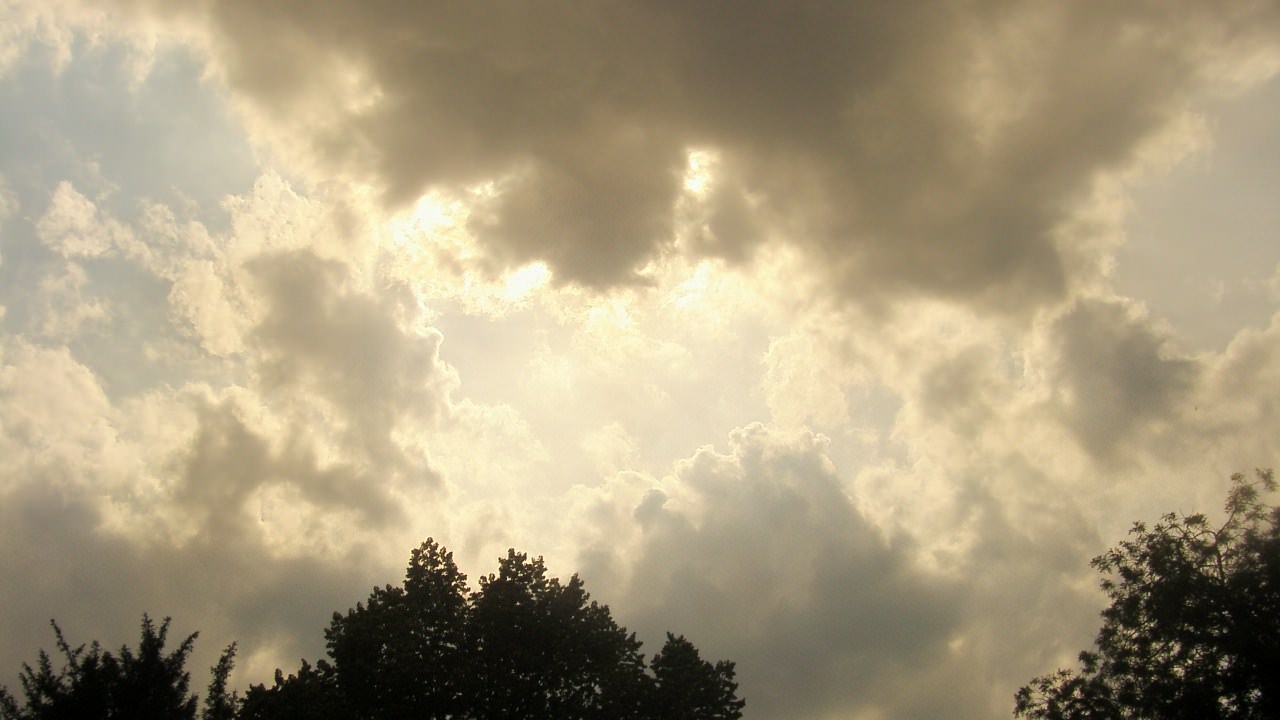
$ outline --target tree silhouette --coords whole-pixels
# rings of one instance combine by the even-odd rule
[[[500,561],[498,573],[480,579],[480,589],[472,596],[468,636],[475,675],[473,716],[491,718],[642,718],[646,680],[639,641],[613,621],[608,608],[591,600],[577,574],[566,583],[549,577],[541,557],[533,560],[513,550]]]
[[[705,662],[688,639],[671,635],[648,669],[637,638],[615,622],[608,608],[592,600],[577,574],[565,582],[549,576],[543,560],[512,550],[499,561],[498,572],[482,577],[473,593],[447,550],[430,539],[413,551],[403,584],[374,588],[368,599],[344,613],[335,613],[325,634],[329,659],[311,664],[304,660],[295,674],[276,671],[272,686],[252,685],[243,698],[227,689],[237,645],[229,645],[213,668],[200,720],[400,720],[407,717],[470,720],[737,720],[744,704],[737,696],[733,662]],[[122,647],[117,655],[103,650],[98,643],[70,648],[56,622],[52,624],[64,666],[55,672],[50,656],[42,650],[36,668],[24,664],[21,676],[23,704],[0,686],[0,720],[195,720],[200,704],[184,668],[197,636],[195,632],[166,655],[169,618],[158,627],[144,614],[139,648]]]
[[[366,603],[342,615],[336,612],[325,634],[337,681],[353,718],[451,717],[459,714],[469,672],[464,646],[467,605],[465,575],[459,572],[450,553],[430,539],[413,551],[402,587],[375,588]]]
[[[1080,653],[1081,669],[1039,677],[1016,693],[1015,715],[1040,720],[1159,718],[1165,720],[1220,718],[1227,720],[1257,720],[1280,717],[1280,510],[1260,501],[1260,492],[1277,488],[1271,471],[1258,471],[1252,483],[1237,473],[1226,503],[1227,520],[1214,529],[1203,515],[1166,515],[1152,529],[1136,523],[1127,539],[1092,562],[1106,576],[1101,584],[1110,599],[1093,650]]]
[[[288,719],[301,720],[345,720],[353,716],[348,711],[338,688],[336,676],[332,665],[322,660],[313,667],[304,660],[298,673],[286,678],[281,670],[276,670],[273,687],[267,688],[262,685],[251,686],[245,695],[238,717],[253,720]]]
[[[70,720],[84,718],[132,718],[140,720],[195,720],[198,700],[189,690],[190,675],[183,668],[198,634],[192,633],[170,654],[164,652],[170,620],[166,617],[158,629],[149,616],[143,615],[140,641],[136,652],[124,645],[116,656],[102,648],[96,641],[89,646],[69,647],[57,622],[51,621],[58,649],[64,659],[64,666],[55,673],[49,654],[41,650],[36,668],[25,663],[20,678],[24,702],[21,706],[6,689],[0,688],[0,717],[4,720]],[[234,644],[226,649],[214,671],[214,680],[204,716],[207,720],[219,720],[235,715],[236,697],[226,693],[226,679],[232,667],[235,649]]]
[[[201,720],[234,720],[238,713],[240,698],[233,692],[228,692],[227,685],[230,674],[234,667],[234,657],[236,650],[236,643],[231,643],[211,670],[211,678],[206,697],[205,706],[201,716]]]
[[[722,660],[714,664],[702,660],[697,649],[686,638],[668,633],[664,647],[653,659],[651,666],[655,679],[654,697],[655,717],[694,720],[733,720],[740,717],[744,702],[736,697],[737,684],[734,680],[734,663]]]
[[[344,614],[336,613],[325,635],[331,663],[322,661],[286,678],[279,670],[273,687],[252,686],[245,697],[241,718],[344,718],[381,719],[415,717],[490,720],[654,720],[670,718],[739,719],[743,702],[737,698],[732,663],[707,664],[687,640],[671,637],[649,673],[637,638],[614,621],[608,607],[591,600],[578,575],[564,582],[549,576],[543,560],[512,550],[500,560],[497,573],[480,578],[478,590],[470,592],[450,553],[430,539],[413,552],[403,585],[375,588],[367,600]]]

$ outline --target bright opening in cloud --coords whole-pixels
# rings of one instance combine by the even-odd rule
[[[1017,686],[1067,663],[1092,639],[1102,601],[1089,562],[1131,526],[1170,510],[1216,511],[1230,472],[1280,462],[1280,259],[1275,194],[1280,16],[1269,3],[832,3],[640,3],[560,5],[316,2],[300,13],[287,3],[0,1],[0,604],[0,685],[47,643],[47,618],[113,647],[144,611],[202,630],[195,668],[232,639],[243,649],[237,688],[322,657],[328,618],[402,574],[407,550],[434,536],[473,578],[510,547],[545,556],[554,576],[574,574],[653,652],[668,630],[689,636],[707,657],[735,660],[749,719],[1007,717]]]
[[[687,166],[683,182],[683,188],[697,197],[702,198],[706,196],[714,179],[713,173],[718,160],[717,154],[711,151],[703,150],[689,150],[687,154]]]
[[[547,285],[551,278],[551,271],[544,262],[532,263],[506,274],[503,281],[504,289],[503,295],[505,299],[513,303],[518,303],[527,299],[533,294]]]

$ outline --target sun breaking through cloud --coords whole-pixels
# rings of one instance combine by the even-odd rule
[[[124,643],[142,611],[203,632],[196,668],[232,639],[241,643],[240,686],[323,651],[319,632],[330,615],[398,577],[408,550],[433,535],[474,575],[511,547],[545,556],[554,575],[576,573],[652,651],[668,629],[685,634],[710,656],[736,660],[748,718],[1007,717],[1017,686],[1068,661],[1088,642],[1102,601],[1087,563],[1140,518],[1216,507],[1231,471],[1277,465],[1280,397],[1280,220],[1271,201],[1280,163],[1280,14],[1272,3],[1081,4],[960,0],[907,7],[893,3],[423,3],[8,0],[0,3],[0,562],[0,659],[12,674],[46,642],[50,615],[72,636]]]

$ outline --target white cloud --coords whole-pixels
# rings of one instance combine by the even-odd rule
[[[838,336],[842,329],[838,320],[828,317],[811,323],[799,324],[786,334],[773,338],[763,360],[766,369],[763,381],[765,396],[774,422],[786,427],[796,428],[810,426],[847,429],[852,422],[849,413],[850,398],[845,390],[851,386],[868,382],[869,378],[862,373],[854,351]]]
[[[19,341],[10,341],[1,346],[3,367],[0,371],[0,418],[6,450],[6,487],[21,481],[25,472],[56,470],[61,466],[77,469],[96,464],[114,465],[109,456],[116,443],[116,428],[110,412],[110,403],[92,372],[74,360],[65,349],[44,348]],[[75,482],[73,475],[66,480]]]
[[[59,10],[67,9],[55,6],[62,3],[34,3],[7,0],[1,7],[7,20],[0,26],[0,76],[8,72],[24,55],[36,39],[50,46],[55,67],[65,66],[70,59],[74,34],[73,30],[64,23],[58,22]]]
[[[594,463],[597,471],[602,478],[621,471],[635,468],[638,463],[637,439],[632,435],[619,423],[613,422],[590,432],[582,442],[582,450]]]
[[[39,287],[39,324],[33,329],[37,335],[47,339],[64,341],[79,335],[87,325],[101,324],[108,320],[110,313],[109,304],[102,299],[91,295],[86,297],[85,290],[89,280],[88,275],[81,265],[68,262],[57,275],[51,273],[42,278]]]
[[[228,297],[230,293],[213,262],[206,260],[191,260],[178,271],[169,294],[169,302],[173,311],[179,318],[190,326],[204,349],[213,355],[228,356],[241,350],[243,337],[247,330],[247,324],[243,311],[239,312]]]
[[[71,183],[64,181],[57,185],[45,214],[37,221],[36,227],[39,240],[52,250],[68,258],[97,257],[133,244],[132,232],[113,218],[100,216],[95,204],[76,190]]]

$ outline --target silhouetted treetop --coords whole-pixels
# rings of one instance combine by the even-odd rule
[[[20,677],[23,700],[21,705],[6,689],[0,688],[0,718],[7,720],[73,720],[93,718],[128,718],[142,720],[195,720],[199,699],[189,691],[190,676],[184,667],[198,634],[193,633],[168,654],[164,652],[170,621],[167,617],[157,629],[151,618],[143,615],[140,641],[136,651],[124,645],[116,655],[106,651],[95,641],[87,648],[83,645],[71,648],[56,622],[51,621],[58,650],[63,657],[63,667],[55,673],[50,655],[41,650],[35,669],[25,663]],[[226,649],[215,668],[203,719],[212,720],[234,717],[238,698],[226,692],[226,680],[232,668],[235,649],[233,645]]]
[[[227,688],[237,646],[230,645],[213,668],[201,720],[402,720],[409,717],[472,720],[737,720],[742,708],[731,662],[707,663],[687,639],[671,635],[648,668],[636,637],[615,622],[607,606],[593,602],[577,574],[565,582],[549,576],[543,560],[512,550],[499,561],[497,572],[480,578],[478,590],[472,591],[448,551],[430,539],[413,551],[402,585],[375,587],[367,599],[345,613],[335,613],[325,633],[328,658],[312,664],[304,660],[295,674],[276,670],[273,686],[253,685],[242,698]],[[70,647],[56,623],[52,624],[64,667],[57,671],[43,650],[35,668],[25,664],[21,676],[23,703],[0,686],[0,720],[195,720],[200,704],[184,668],[197,635],[193,633],[166,655],[169,618],[158,627],[144,614],[139,648],[122,647],[115,655],[97,645]]]
[[[1039,677],[1017,692],[1015,715],[1039,720],[1112,719],[1258,720],[1280,718],[1280,510],[1261,501],[1261,493],[1277,488],[1271,471],[1258,471],[1253,482],[1237,473],[1225,504],[1227,518],[1221,526],[1211,527],[1204,515],[1166,515],[1153,527],[1135,523],[1128,539],[1092,561],[1104,577],[1101,585],[1110,600],[1093,650],[1080,653],[1081,668]]]
[[[499,561],[498,572],[480,578],[478,590],[471,591],[449,552],[430,539],[413,551],[403,585],[375,588],[367,600],[344,613],[335,613],[325,635],[331,663],[304,664],[297,674],[286,677],[278,671],[274,687],[253,686],[246,695],[241,717],[259,719],[288,717],[386,719],[405,717],[504,720],[592,720],[680,718],[740,718],[743,702],[736,697],[733,663],[704,663],[688,640],[671,637],[649,671],[637,638],[615,622],[608,608],[592,600],[577,574],[565,582],[549,576],[543,560],[512,550]]]
[[[367,601],[344,614],[335,613],[325,635],[337,682],[345,704],[350,706],[357,717],[455,716],[459,712],[469,671],[461,667],[466,661],[467,578],[457,568],[451,554],[430,539],[412,552],[403,586],[375,588]]]
[[[740,717],[744,702],[736,697],[737,684],[734,680],[734,663],[727,661],[720,661],[714,664],[701,659],[699,651],[686,638],[668,633],[664,647],[653,659],[651,666],[655,679],[655,717],[668,718],[685,718],[689,720],[723,720]]]

